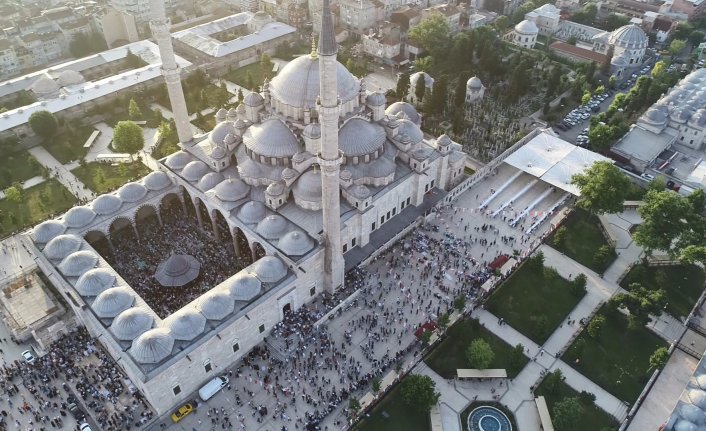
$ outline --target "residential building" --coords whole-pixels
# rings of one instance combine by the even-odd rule
[[[378,21],[378,6],[374,0],[340,0],[339,5],[340,11],[339,15],[340,25],[346,29],[358,34],[365,34],[368,30],[376,25]]]
[[[402,54],[402,45],[401,30],[399,25],[388,22],[376,32],[371,31],[367,34],[361,37],[364,52],[378,61],[385,64],[394,64],[402,61],[406,58]]]
[[[421,20],[425,19],[431,15],[436,14],[442,15],[446,20],[451,34],[456,34],[462,29],[461,20],[462,9],[459,7],[452,4],[441,4],[423,9],[421,12]]]

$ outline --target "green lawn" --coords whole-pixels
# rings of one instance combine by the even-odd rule
[[[114,190],[128,182],[136,180],[148,174],[151,170],[139,161],[133,161],[135,162],[114,164],[98,162],[91,162],[72,170],[72,173],[92,191],[98,194],[102,194]]]
[[[602,273],[607,269],[617,256],[613,250],[609,258],[600,262],[596,261],[595,256],[597,251],[600,247],[609,245],[599,225],[600,222],[596,216],[577,208],[567,219],[562,226],[566,228],[566,232],[564,237],[560,244],[556,244],[554,240],[556,233],[549,238],[548,244],[567,255],[567,256],[598,273]]]
[[[0,160],[0,189],[5,189],[15,182],[22,182],[36,176],[42,176],[46,169],[27,151],[22,151],[5,155]]]
[[[481,338],[488,342],[495,355],[495,359],[489,368],[499,368],[506,369],[509,377],[514,378],[528,362],[528,358],[524,357],[521,364],[512,365],[510,360],[512,347],[504,341],[483,327],[474,319],[464,319],[447,329],[446,336],[432,352],[425,359],[426,364],[439,374],[445,378],[454,378],[458,368],[469,368],[465,354],[466,349],[474,339]]]
[[[667,311],[678,319],[687,317],[704,289],[705,277],[703,269],[694,265],[683,265],[652,267],[643,264],[639,264],[634,266],[621,282],[621,287],[626,288],[633,283],[638,283],[649,289],[665,289],[668,303]]]
[[[83,146],[94,130],[93,127],[83,127],[73,130],[66,130],[49,139],[42,144],[47,151],[62,164],[68,163],[74,160],[79,160],[86,156],[87,150]]]
[[[402,401],[400,391],[401,385],[398,384],[395,388],[384,397],[382,401],[378,404],[352,428],[357,431],[430,431],[429,414],[427,413],[410,407]]]
[[[504,318],[506,323],[522,333],[541,346],[578,303],[585,293],[579,296],[572,291],[570,282],[562,278],[554,271],[543,271],[535,269],[532,265],[524,264],[493,293],[485,305],[486,309],[498,317]]]
[[[215,116],[215,112],[201,117],[198,117],[190,122],[200,129],[205,132],[209,132],[215,127],[216,123]]]
[[[259,61],[249,65],[230,71],[225,75],[225,79],[245,88],[251,90],[254,88],[248,88],[247,75],[250,73],[253,85],[258,87],[263,84],[265,75],[263,70]],[[267,75],[270,80],[274,75],[270,68]]]
[[[75,204],[76,198],[62,185],[56,179],[51,179],[40,184],[23,191],[22,201],[18,203],[9,201],[5,199],[0,200],[0,237],[5,237],[21,229],[38,223],[53,215],[61,214]]]
[[[571,431],[592,431],[617,430],[618,425],[616,420],[589,400],[579,397],[580,402],[583,408],[583,413],[579,421]],[[535,396],[544,396],[550,413],[552,415],[554,405],[566,398],[578,397],[579,393],[565,383],[560,383],[554,393],[549,393],[543,382],[535,389]]]
[[[153,158],[158,160],[163,158],[181,149],[176,141],[162,139],[155,147],[151,154]]]
[[[599,312],[605,316],[604,326],[596,340],[589,336],[586,330],[582,332],[565,353],[562,359],[588,378],[620,399],[632,403],[636,400],[649,378],[649,358],[658,347],[667,347],[667,343],[645,327],[632,330],[628,329],[628,320],[626,316],[620,313],[608,310],[605,305]]]

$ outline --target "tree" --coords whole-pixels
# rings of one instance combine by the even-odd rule
[[[472,341],[466,351],[466,358],[471,367],[477,369],[484,369],[488,368],[495,358],[495,355],[491,347],[484,339],[479,338]]]
[[[113,145],[116,150],[123,153],[127,153],[133,156],[141,150],[143,149],[145,141],[142,129],[138,125],[131,121],[119,121],[114,129]]]
[[[273,64],[269,55],[268,54],[263,52],[260,59],[260,64],[262,71],[265,76],[269,77],[271,73],[273,68]]]
[[[399,75],[396,87],[396,94],[398,99],[403,100],[406,98],[409,92],[410,80],[410,73],[406,72]]]
[[[45,110],[33,112],[29,118],[29,124],[35,134],[45,139],[52,137],[56,132],[58,128],[58,123],[56,117],[50,112]]]
[[[586,293],[587,278],[584,273],[579,273],[571,282],[571,288],[573,293],[577,296],[582,296]]]
[[[450,319],[449,320],[449,316],[447,313],[443,313],[438,316],[437,321],[438,325],[442,328],[446,328],[448,326]]]
[[[627,192],[630,186],[630,180],[624,175],[620,171],[612,162],[606,161],[596,162],[582,173],[574,175],[571,180],[572,184],[578,187],[581,192],[581,197],[576,205],[594,214],[613,213],[617,213],[622,211]]]
[[[589,335],[593,338],[598,338],[605,323],[605,317],[601,315],[596,315],[591,321],[588,326],[587,330]]]
[[[371,388],[372,386],[373,393],[377,394],[380,391],[381,387],[381,379],[378,377],[374,377],[371,383]]]
[[[425,94],[426,90],[425,75],[422,74],[420,77],[419,75],[415,85],[415,92],[416,100],[417,104],[422,104]]]
[[[353,412],[353,417],[360,410],[361,406],[358,400],[358,399],[352,397],[352,398],[349,399],[349,402],[348,407],[351,412]]]
[[[544,255],[542,251],[539,251],[529,258],[526,262],[527,265],[536,272],[542,271],[544,266]]]
[[[591,143],[591,146],[598,150],[605,150],[609,149],[613,142],[613,134],[614,132],[611,126],[603,124],[597,124],[596,126],[592,126],[589,131],[588,136]]]
[[[522,367],[525,362],[524,350],[524,346],[520,343],[515,346],[512,350],[509,357],[509,364],[511,368],[518,370]]]
[[[662,78],[667,71],[668,67],[667,63],[663,60],[659,60],[661,61],[656,62],[652,69],[651,74],[651,75],[654,79],[658,79]]]
[[[617,78],[614,76],[610,76],[609,81],[609,86],[612,90],[613,89],[616,87],[617,83]]]
[[[243,99],[244,101],[244,96],[242,90],[242,88],[238,88],[237,97],[238,103],[242,103]]]
[[[655,250],[661,250],[667,252],[674,257],[679,256],[682,248],[693,244],[704,236],[697,234],[704,225],[703,219],[695,209],[690,200],[670,191],[648,191],[643,199],[644,205],[638,208],[638,212],[644,221],[634,233],[634,238],[637,244],[644,248],[648,254]]]
[[[413,64],[416,70],[420,72],[431,72],[434,64],[434,57],[429,55],[424,57],[419,57],[415,59]]]
[[[550,394],[556,394],[560,388],[561,383],[565,380],[565,378],[561,369],[556,369],[556,370],[546,375],[545,380],[544,378],[543,384],[546,390]]]
[[[255,87],[255,83],[252,75],[250,71],[249,70],[246,74],[245,83],[246,88],[249,90],[254,91]]]
[[[584,105],[586,105],[589,103],[592,96],[590,91],[586,90],[583,94],[581,99],[581,103]]]
[[[576,45],[577,41],[577,38],[575,36],[571,36],[567,39],[567,43],[571,45]]]
[[[504,34],[507,29],[509,25],[509,19],[506,15],[502,15],[497,18],[493,24],[500,34]]]
[[[4,190],[5,198],[5,199],[9,201],[9,202],[18,203],[22,200],[22,194],[21,189],[19,189],[15,186],[14,185],[9,187]]]
[[[440,394],[435,389],[435,383],[429,376],[423,375],[411,375],[403,380],[401,387],[401,396],[405,403],[411,407],[427,412],[431,409],[431,407],[437,404]]]
[[[665,347],[661,347],[656,349],[649,359],[649,363],[650,365],[649,370],[654,370],[663,368],[669,360],[669,350]]]
[[[69,45],[69,50],[72,56],[77,57],[84,57],[108,49],[107,44],[104,38],[100,33],[94,32],[89,33],[79,32],[74,35]]]
[[[696,31],[691,32],[688,38],[689,43],[693,46],[691,47],[696,47],[701,43],[703,42],[706,36],[704,32],[699,30],[694,30]]]
[[[448,44],[450,31],[449,25],[445,17],[440,13],[435,12],[424,19],[416,26],[410,29],[408,33],[408,39],[413,42],[416,46],[419,46],[428,52],[435,51],[443,49]]]
[[[678,39],[674,39],[670,44],[668,48],[668,49],[672,56],[676,56],[683,51],[687,43],[683,40]]]
[[[597,95],[602,95],[605,91],[605,87],[602,85],[600,85],[595,89],[594,94]]]
[[[463,311],[465,307],[466,303],[466,298],[464,295],[460,295],[455,298],[453,302],[454,308],[459,312]]]
[[[140,109],[137,103],[134,98],[131,98],[129,104],[128,111],[128,115],[131,121],[132,120],[136,120],[141,118],[142,114]]]
[[[605,24],[603,29],[610,32],[616,29],[625,25],[629,24],[629,18],[623,15],[619,15],[612,13],[608,15],[605,21]]]
[[[559,431],[569,431],[574,429],[577,423],[583,414],[583,409],[578,398],[576,397],[569,398],[566,398],[555,404],[552,413],[552,421],[555,427]]]
[[[566,237],[568,233],[568,229],[564,226],[560,226],[555,232],[552,239],[552,242],[555,247],[559,247],[559,248],[563,247]]]
[[[619,307],[625,307],[630,313],[629,320],[630,318],[629,327],[632,329],[636,329],[645,325],[651,321],[650,315],[660,316],[667,301],[665,291],[661,289],[655,290],[650,290],[637,283],[633,283],[628,286],[628,291],[624,293],[619,293],[612,297],[608,302],[616,309]]]

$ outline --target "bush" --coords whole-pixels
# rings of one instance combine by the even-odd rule
[[[605,317],[601,315],[597,315],[592,319],[587,328],[588,334],[594,339],[599,337],[603,327],[605,323]]]
[[[597,250],[594,256],[594,263],[599,266],[602,266],[606,264],[611,260],[614,253],[615,252],[613,247],[607,245],[603,245]]]
[[[572,292],[575,296],[581,296],[585,294],[586,290],[587,278],[585,274],[581,273],[574,278],[571,282],[571,286]]]
[[[557,229],[554,235],[552,242],[554,246],[558,247],[562,247],[564,242],[565,241],[568,230],[565,226],[561,226],[561,227]]]

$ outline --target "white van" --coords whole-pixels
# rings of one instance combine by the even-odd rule
[[[229,381],[227,377],[223,376],[219,376],[210,381],[202,387],[199,391],[199,395],[202,400],[206,401],[212,397],[217,393],[224,387],[228,385]]]

